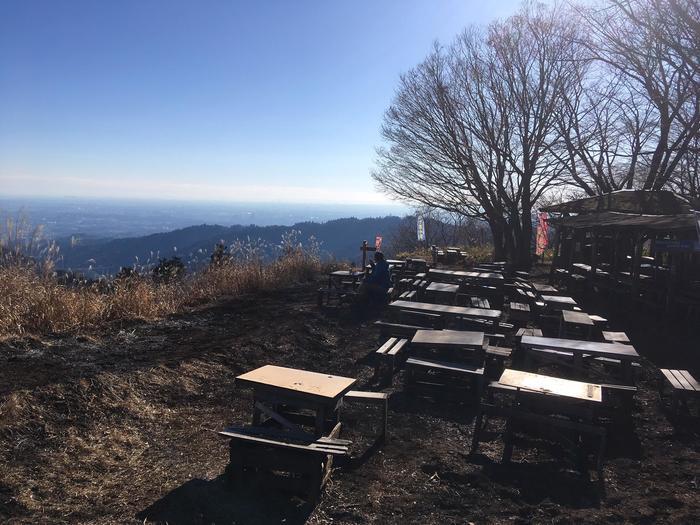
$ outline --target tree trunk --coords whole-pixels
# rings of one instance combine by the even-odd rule
[[[515,263],[515,265],[528,271],[532,263],[531,250],[531,246],[533,230],[531,214],[531,210],[524,210],[521,215],[521,221],[518,238],[516,238],[517,253]]]
[[[499,221],[495,220],[490,220],[488,221],[493,240],[494,256],[494,261],[500,261],[507,260],[507,255],[504,240],[504,231]]]

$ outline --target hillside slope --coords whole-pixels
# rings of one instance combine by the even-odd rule
[[[373,242],[376,235],[390,236],[402,220],[394,215],[378,218],[343,218],[322,223],[312,222],[298,223],[292,226],[240,226],[201,225],[140,237],[98,241],[75,245],[66,239],[60,243],[62,259],[60,268],[85,271],[90,266],[98,273],[115,273],[123,266],[134,266],[137,257],[140,264],[162,257],[179,256],[185,260],[196,258],[208,260],[208,255],[216,244],[222,240],[228,245],[237,240],[261,240],[270,245],[278,245],[284,233],[293,230],[297,231],[299,240],[305,242],[312,236],[320,242],[323,254],[344,260],[359,260],[361,240]]]

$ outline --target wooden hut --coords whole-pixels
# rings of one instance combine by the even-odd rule
[[[687,201],[670,191],[621,190],[598,196],[585,198],[545,207],[540,210],[551,214],[550,223],[556,229],[554,245],[553,277],[561,277],[573,284],[603,288],[654,307],[660,306],[671,312],[679,307],[690,312],[697,311],[700,304],[700,250],[698,217]]]

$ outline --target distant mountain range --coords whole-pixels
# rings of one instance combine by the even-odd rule
[[[222,241],[228,246],[237,241],[258,240],[269,245],[279,245],[283,235],[291,230],[298,231],[297,239],[305,244],[311,236],[321,243],[322,257],[359,262],[361,255],[360,246],[364,239],[373,245],[376,234],[388,240],[404,220],[394,215],[376,218],[345,218],[321,222],[303,222],[288,226],[248,226],[236,225],[228,227],[217,225],[198,225],[167,232],[138,237],[115,239],[103,239],[75,236],[58,240],[62,259],[57,267],[92,274],[115,274],[121,267],[139,265],[155,261],[159,258],[181,257],[184,262],[207,261],[216,244]]]

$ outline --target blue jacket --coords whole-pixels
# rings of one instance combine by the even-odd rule
[[[391,287],[391,276],[388,263],[385,261],[379,261],[374,266],[369,276],[365,280],[367,283],[379,286],[387,290]]]

